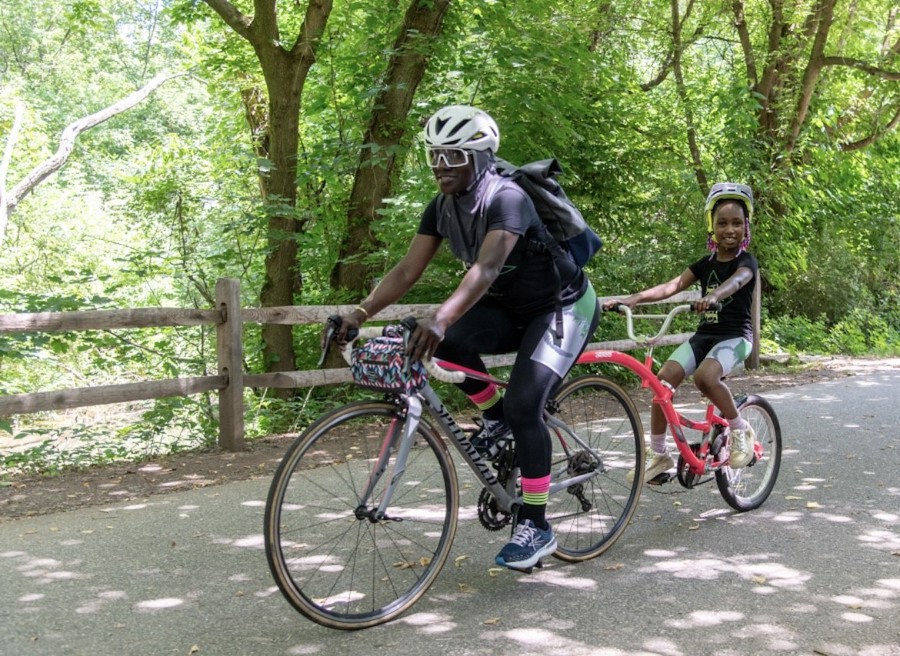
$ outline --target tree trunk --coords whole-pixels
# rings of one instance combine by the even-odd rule
[[[372,115],[365,137],[351,193],[348,212],[348,232],[341,247],[339,259],[332,272],[332,288],[347,289],[361,295],[367,294],[372,282],[371,272],[358,256],[372,250],[376,242],[369,225],[377,218],[377,211],[384,206],[383,198],[390,196],[396,160],[396,152],[404,137],[407,117],[417,88],[426,69],[427,57],[436,36],[440,34],[450,0],[438,0],[428,3],[411,0],[388,65],[384,89],[374,101]]]
[[[204,0],[235,31],[252,45],[260,63],[268,94],[268,156],[272,168],[260,183],[268,213],[268,252],[265,262],[265,278],[259,299],[263,306],[293,305],[294,294],[301,292],[302,286],[296,265],[297,249],[296,235],[303,227],[295,218],[297,152],[299,141],[298,126],[303,87],[311,66],[315,63],[316,51],[333,6],[332,0],[309,0],[303,22],[292,46],[287,48],[289,41],[280,34],[277,15],[277,0],[254,0],[255,16],[246,17],[227,0]],[[263,324],[262,335],[266,372],[288,371],[296,368],[291,326]],[[259,149],[261,137],[257,133],[254,145]],[[290,391],[282,391],[280,395],[287,396]]]

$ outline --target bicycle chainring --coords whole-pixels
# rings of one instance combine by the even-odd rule
[[[500,509],[494,496],[486,489],[482,489],[478,502],[478,517],[481,524],[484,528],[490,531],[499,531],[509,526],[512,520],[512,515]]]
[[[712,480],[712,476],[706,477],[691,472],[690,466],[685,460],[683,456],[679,456],[677,463],[677,478],[680,484],[685,488],[690,489],[700,484],[706,483]],[[695,456],[700,457],[700,445],[691,445],[691,449]]]

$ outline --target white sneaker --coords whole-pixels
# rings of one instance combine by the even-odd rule
[[[732,429],[730,440],[729,466],[733,469],[743,468],[751,462],[755,454],[754,448],[756,443],[755,432],[749,425],[746,429]]]
[[[649,450],[646,455],[644,479],[645,483],[649,483],[654,478],[658,475],[674,467],[675,463],[668,451],[661,454]],[[632,469],[626,475],[626,480],[629,484],[633,483],[636,470]]]

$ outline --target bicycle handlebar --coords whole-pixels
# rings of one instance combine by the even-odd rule
[[[447,369],[431,358],[423,361],[424,366],[431,376],[443,382],[452,383],[462,383],[466,378],[465,372]],[[382,335],[383,328],[379,327],[352,329],[347,334],[348,341],[341,349],[341,355],[348,364],[352,363],[352,350],[353,342],[359,338],[370,338]],[[325,359],[327,352],[343,321],[339,315],[331,315],[326,322],[325,346],[322,351],[318,366],[321,366]],[[416,319],[410,316],[402,320],[400,325],[405,329],[407,338],[414,330],[416,326]]]
[[[690,311],[695,311],[696,303],[693,302],[676,306],[665,315],[659,314],[642,314],[634,315],[630,307],[622,303],[618,303],[612,309],[626,317],[628,337],[638,343],[652,345],[668,333],[670,327],[672,322],[677,315]],[[663,320],[663,323],[657,334],[651,337],[639,337],[634,334],[634,330],[633,321],[634,317],[645,319]],[[709,306],[709,310],[718,311],[723,307],[721,303],[714,303]]]

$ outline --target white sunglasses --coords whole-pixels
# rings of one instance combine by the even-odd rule
[[[426,148],[426,159],[429,167],[436,168],[440,165],[442,159],[446,168],[455,168],[465,166],[469,161],[469,152],[460,148]]]

